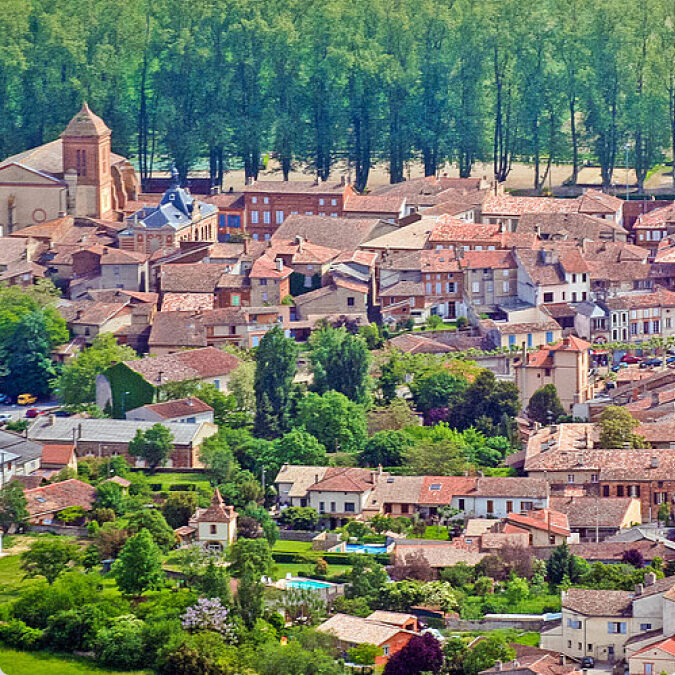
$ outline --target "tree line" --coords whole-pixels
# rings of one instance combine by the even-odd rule
[[[545,0],[535,5],[525,0],[379,0],[323,3],[294,0],[124,0],[111,4],[103,0],[76,0],[54,3],[44,0],[5,0],[0,18],[0,157],[54,139],[85,98],[113,129],[113,151],[136,158],[142,179],[173,160],[184,179],[189,169],[208,161],[212,182],[220,185],[227,170],[242,167],[247,177],[256,177],[269,155],[276,158],[286,179],[294,165],[304,165],[326,180],[336,162],[347,162],[357,189],[364,189],[374,163],[385,163],[393,183],[405,179],[407,161],[421,159],[426,175],[434,175],[447,160],[458,163],[461,176],[469,176],[476,160],[492,162],[496,178],[506,180],[515,159],[534,163],[534,187],[543,188],[553,162],[571,162],[573,184],[586,160],[600,164],[604,186],[611,184],[615,165],[625,163],[625,145],[641,189],[649,171],[675,143],[675,6],[672,2],[613,0]]]

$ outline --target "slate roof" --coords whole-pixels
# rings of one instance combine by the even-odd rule
[[[201,349],[188,350],[161,356],[149,356],[142,359],[132,360],[124,362],[126,366],[143,376],[150,383],[157,383],[160,371],[162,375],[162,382],[176,382],[191,379],[203,379],[228,375],[241,363],[236,356],[214,347],[205,347]]]
[[[9,454],[13,455],[13,461],[18,459],[21,464],[41,457],[42,453],[42,444],[29,440],[18,434],[0,429],[0,451],[5,452],[5,461],[9,460]]]

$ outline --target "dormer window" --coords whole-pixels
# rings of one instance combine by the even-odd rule
[[[429,488],[431,492],[432,491],[440,491],[442,486],[438,483],[434,483],[436,484],[431,484]]]

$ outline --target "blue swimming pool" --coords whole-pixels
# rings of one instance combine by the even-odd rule
[[[346,553],[362,553],[374,555],[376,554],[387,553],[387,547],[383,545],[352,544],[346,544]]]
[[[328,588],[333,584],[325,582],[308,579],[292,579],[286,581],[285,588],[298,589],[315,589]]]

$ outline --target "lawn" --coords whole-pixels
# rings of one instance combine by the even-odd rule
[[[319,556],[320,552],[313,552],[311,547],[313,542],[278,540],[274,545],[272,552],[299,553],[316,553],[317,557]]]
[[[306,563],[276,563],[274,570],[274,578],[279,579],[284,578],[289,573],[294,576],[304,576],[314,573],[314,566]],[[327,574],[329,578],[332,576],[344,574],[350,571],[351,567],[344,565],[329,565]]]
[[[424,535],[420,538],[428,540],[440,540],[447,541],[449,537],[448,536],[448,528],[444,526],[432,525],[434,526],[427,526]]]
[[[163,489],[168,489],[169,486],[176,485],[195,484],[206,488],[210,487],[209,481],[204,473],[196,472],[186,472],[182,473],[157,473],[152,475],[145,473],[149,483],[157,483],[162,485]]]
[[[98,667],[86,659],[67,655],[54,654],[47,652],[24,652],[0,647],[0,668],[8,675],[109,675],[122,672],[130,673],[131,671],[113,671]],[[149,675],[150,671],[133,671],[137,675]]]
[[[28,582],[23,579],[24,575],[20,568],[20,555],[7,555],[0,558],[0,603],[13,601],[17,598],[20,587],[25,586]]]

